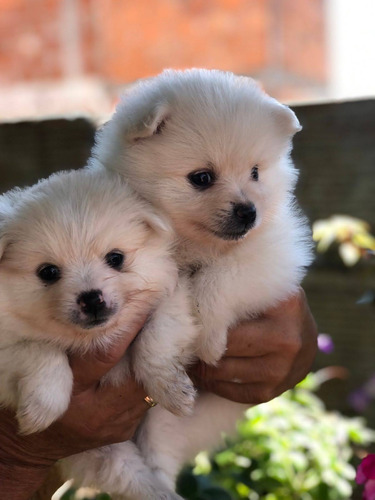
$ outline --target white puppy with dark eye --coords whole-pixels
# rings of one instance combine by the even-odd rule
[[[41,431],[62,415],[68,407],[72,388],[72,375],[67,356],[67,352],[84,352],[95,347],[105,349],[122,336],[133,329],[139,315],[149,311],[149,319],[120,364],[110,372],[103,383],[124,383],[131,367],[150,395],[171,411],[181,416],[191,412],[196,391],[184,369],[191,360],[196,331],[190,312],[190,304],[183,280],[179,280],[176,265],[171,256],[171,231],[167,224],[118,177],[106,173],[84,170],[58,173],[28,189],[11,191],[0,197],[0,404],[15,409],[20,431],[25,434]],[[143,459],[135,442],[122,443],[77,455],[66,461],[65,466],[73,470],[82,482],[95,483],[103,489],[121,493],[121,498],[138,499],[142,498],[169,499],[180,498],[159,482]]]
[[[98,164],[123,176],[136,191],[169,219],[177,235],[175,256],[182,274],[189,278],[194,311],[200,325],[200,332],[196,345],[196,354],[205,362],[215,364],[225,352],[228,329],[244,319],[258,315],[271,306],[295,293],[312,259],[309,227],[296,207],[293,193],[298,175],[290,157],[293,136],[301,127],[293,111],[265,94],[253,80],[218,71],[189,70],[185,71],[165,71],[160,76],[140,83],[127,92],[113,117],[98,135],[91,168],[98,169]],[[177,417],[158,407],[153,411],[152,423],[147,427],[148,439],[143,441],[141,430],[140,446],[146,461],[166,486],[173,490],[175,478],[182,464],[200,450],[217,444],[221,431],[230,432],[245,406],[206,394],[199,394],[193,416]]]

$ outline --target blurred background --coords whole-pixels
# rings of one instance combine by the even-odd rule
[[[154,75],[166,68],[206,67],[227,70],[257,78],[269,93],[285,102],[295,102],[375,95],[375,67],[373,63],[375,6],[372,0],[202,0],[0,0],[0,115],[3,119],[60,114],[84,113],[103,115],[111,112],[122,88],[138,79]]]
[[[375,219],[375,1],[369,0],[0,0],[0,192],[17,185],[28,185],[56,170],[83,167],[90,153],[97,125],[110,117],[122,91],[139,79],[151,77],[166,68],[206,67],[231,71],[256,78],[268,93],[293,107],[303,126],[303,131],[295,137],[293,157],[301,173],[297,193],[301,205],[312,223],[317,244],[317,259],[303,284],[320,331],[320,351],[314,366],[314,379],[298,392],[269,406],[262,405],[247,419],[256,431],[249,441],[252,447],[260,435],[260,448],[250,452],[248,461],[237,461],[237,451],[231,451],[230,478],[235,477],[242,462],[242,483],[224,482],[234,498],[278,500],[324,500],[349,499],[354,482],[354,469],[345,469],[346,462],[356,463],[365,453],[364,448],[375,439],[364,427],[375,428],[375,242],[373,235]],[[220,456],[211,466],[223,479],[228,462]],[[211,496],[206,492],[185,494],[190,499],[227,498],[216,493]],[[299,428],[295,443],[305,442],[301,449],[293,449],[292,431]],[[270,448],[264,448],[265,436],[256,425],[264,421],[263,431],[268,433]],[[284,465],[289,459],[292,479],[286,478]],[[284,497],[275,485],[286,487],[283,481],[290,481]],[[319,396],[314,400],[306,396],[306,390]],[[289,436],[279,445],[275,436]],[[365,417],[367,424],[357,423],[356,417]],[[264,488],[275,495],[262,497]],[[265,469],[270,483],[262,483]],[[305,426],[306,422],[314,423],[309,431]],[[254,454],[264,458],[254,463]],[[306,435],[314,451],[306,445]],[[274,432],[281,421],[280,433]]]

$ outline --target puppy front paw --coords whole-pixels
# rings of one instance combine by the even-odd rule
[[[210,365],[216,365],[225,353],[227,345],[227,341],[226,334],[222,335],[210,335],[204,334],[198,341],[196,352],[197,357],[202,361]]]
[[[47,428],[65,412],[68,407],[70,400],[70,393],[40,393],[32,393],[18,407],[16,415],[19,426],[19,432],[24,435],[40,432]]]
[[[42,431],[48,427],[56,420],[67,410],[70,400],[73,382],[73,375],[65,355],[51,361],[46,370],[40,370],[33,374],[20,380],[18,388],[18,400],[16,416],[19,424],[20,433],[25,434],[29,434]]]
[[[154,379],[152,385],[147,384],[153,399],[170,412],[178,416],[184,416],[191,415],[193,411],[196,391],[191,380],[184,370],[176,370],[173,377],[166,379],[159,378]]]

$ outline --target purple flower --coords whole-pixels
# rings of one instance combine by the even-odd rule
[[[362,413],[365,411],[371,402],[375,397],[375,375],[371,376],[364,385],[350,394],[348,399],[350,404],[357,412]]]
[[[362,413],[366,410],[369,405],[371,401],[371,397],[365,389],[361,388],[360,388],[350,394],[348,399],[349,403],[358,413]]]
[[[375,480],[370,480],[366,482],[363,493],[362,498],[364,500],[375,500]]]
[[[334,344],[332,339],[330,335],[322,333],[318,335],[318,346],[319,350],[320,350],[326,354],[330,354],[334,349]]]
[[[356,482],[359,484],[365,484],[362,498],[365,500],[375,500],[375,454],[369,454],[363,459],[361,463],[358,467],[356,477]]]

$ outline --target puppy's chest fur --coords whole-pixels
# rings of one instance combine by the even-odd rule
[[[280,238],[277,230],[274,234],[271,229],[269,232],[251,235],[243,241],[238,243],[231,251],[205,261],[194,260],[181,267],[181,273],[188,277],[195,315],[213,314],[222,316],[224,310],[227,321],[231,324],[252,315],[256,315],[294,291],[303,272],[303,260],[299,255],[299,246],[291,232],[289,242],[287,237]]]

